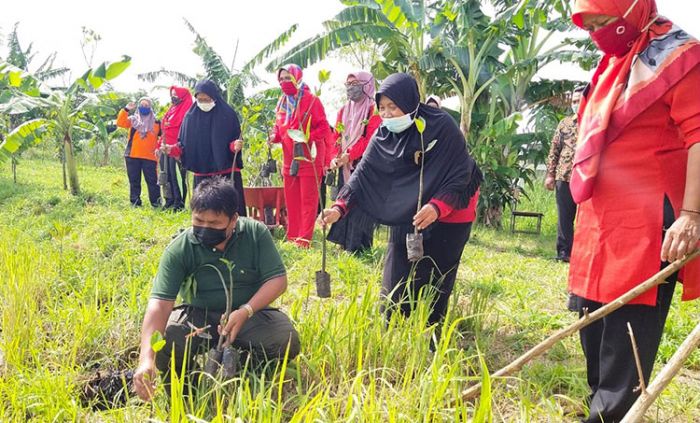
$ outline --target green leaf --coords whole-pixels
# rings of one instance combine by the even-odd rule
[[[286,44],[299,27],[296,23],[287,30],[281,34],[271,43],[265,47],[243,67],[243,72],[251,72],[253,68],[261,63],[268,58],[274,53],[280,50],[284,44]]]
[[[108,80],[112,80],[120,75],[131,65],[131,59],[128,55],[124,55],[121,61],[110,63],[106,68],[104,79]]]
[[[319,71],[318,78],[320,83],[323,84],[329,81],[330,80],[331,72],[331,71],[322,69],[322,70]]]
[[[474,416],[473,422],[491,423],[493,419],[492,406],[492,398],[491,379],[489,371],[482,353],[478,352],[482,376],[481,384],[482,383],[481,393],[478,407]]]
[[[151,337],[150,341],[150,345],[153,351],[157,353],[164,348],[166,344],[166,340],[164,339],[162,334],[158,331],[154,331]]]
[[[295,142],[300,143],[307,143],[308,139],[304,133],[300,130],[292,129],[288,129],[287,133],[290,138]]]
[[[10,154],[17,152],[21,147],[33,145],[42,141],[44,135],[47,130],[46,126],[50,123],[45,119],[34,119],[20,125],[7,135],[7,136],[0,144],[0,150],[6,154],[0,156],[0,161],[2,161]]]
[[[423,117],[419,117],[414,120],[417,129],[420,134],[423,134],[425,130],[426,126],[426,122],[424,118]]]
[[[315,36],[303,42],[284,55],[268,64],[265,69],[271,72],[275,72],[282,65],[288,63],[295,63],[305,68],[326,58],[329,53],[342,47],[350,45],[357,42],[370,40],[379,43],[383,43],[391,39],[398,37],[403,37],[403,35],[384,24],[369,24],[359,23],[345,26],[332,31]]]

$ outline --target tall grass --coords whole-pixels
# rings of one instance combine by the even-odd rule
[[[78,400],[84,381],[97,369],[135,368],[141,318],[162,251],[177,231],[188,226],[189,216],[128,207],[125,172],[117,168],[80,168],[85,194],[74,199],[60,189],[60,168],[51,162],[29,160],[19,167],[19,185],[13,185],[10,177],[0,176],[0,287],[1,345],[4,361],[0,369],[0,421],[143,421],[346,422],[571,421],[587,392],[583,359],[576,339],[568,339],[513,379],[489,381],[491,387],[477,403],[463,403],[458,395],[468,384],[486,380],[486,370],[499,368],[555,330],[575,319],[565,308],[566,266],[549,260],[554,251],[555,221],[552,195],[541,190],[536,192],[537,204],[526,205],[545,212],[544,234],[539,237],[476,228],[463,256],[453,300],[435,353],[428,348],[436,329],[425,327],[428,311],[423,300],[409,319],[397,314],[387,321],[380,311],[379,289],[385,236],[382,232],[373,251],[360,257],[334,251],[328,263],[333,282],[333,298],[324,301],[315,297],[314,272],[321,267],[319,245],[307,252],[278,241],[290,278],[289,290],[277,304],[292,318],[302,340],[302,353],[294,360],[270,363],[265,369],[245,369],[238,378],[222,383],[209,381],[189,396],[182,381],[175,381],[170,393],[160,384],[154,404],[144,404],[133,398],[122,408],[98,412]],[[683,376],[663,397],[656,412],[663,421],[700,421],[699,409],[688,405],[700,404],[700,358],[696,353]],[[662,361],[669,357],[698,318],[699,305],[674,303],[660,355]]]

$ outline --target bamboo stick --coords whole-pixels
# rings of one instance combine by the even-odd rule
[[[650,289],[659,285],[689,262],[700,256],[700,248],[683,258],[672,263],[658,273],[610,303],[591,313],[587,313],[573,324],[560,330],[522,355],[514,361],[491,375],[491,379],[509,376],[519,371],[525,364],[542,355],[550,349],[558,342],[563,339],[620,308],[629,302]],[[480,392],[482,383],[478,383],[464,390],[461,394],[463,400],[474,399]]]
[[[649,407],[652,405],[661,393],[678,373],[687,359],[700,345],[700,323],[691,333],[672,357],[633,405],[621,423],[635,423],[641,421]]]

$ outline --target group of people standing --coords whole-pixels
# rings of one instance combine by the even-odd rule
[[[569,281],[573,309],[583,316],[609,303],[697,247],[700,236],[700,84],[700,43],[658,13],[654,0],[576,0],[572,22],[586,30],[604,55],[589,86],[574,95],[575,114],[561,125],[553,147],[545,185],[557,191],[561,222],[557,259],[570,262]],[[276,75],[283,93],[277,107],[277,118],[268,142],[282,144],[284,155],[283,179],[289,219],[287,240],[308,248],[315,225],[332,226],[329,237],[349,249],[365,249],[377,224],[391,227],[382,284],[386,316],[410,313],[421,291],[433,293],[429,323],[441,323],[447,307],[464,247],[470,236],[482,176],[455,121],[439,108],[439,99],[422,101],[416,80],[406,74],[391,74],[376,91],[373,76],[365,72],[350,73],[345,82],[349,101],[340,112],[335,128],[330,127],[320,100],[308,89],[299,66],[285,65]],[[273,357],[296,355],[303,347],[289,320],[267,308],[286,288],[286,273],[267,231],[240,216],[240,124],[211,82],[201,82],[195,90],[196,104],[166,115],[164,152],[197,175],[196,180],[234,175],[235,189],[216,178],[195,191],[193,202],[193,228],[170,245],[161,263],[142,331],[142,360],[136,376],[142,398],[150,398],[150,382],[142,377],[155,371],[149,340],[153,330],[166,329],[166,339],[182,354],[184,315],[201,315],[193,324],[214,326],[222,314],[220,296],[211,272],[202,277],[212,288],[173,312],[173,303],[186,284],[187,276],[224,257],[246,264],[239,269],[249,288],[224,327],[209,332],[247,348],[259,348]],[[677,280],[683,282],[683,300],[700,298],[700,263],[693,262],[657,289],[652,289],[580,332],[590,388],[588,423],[620,421],[637,397],[638,373],[627,331],[630,325],[638,341],[638,355],[645,382],[650,378]],[[153,117],[149,99],[141,99],[136,115],[128,117],[135,104],[120,113],[119,124],[131,128],[127,157],[133,204],[140,204],[136,175],[155,172],[155,152],[162,126]],[[321,178],[335,171],[334,204],[318,213]],[[270,257],[271,265],[235,245],[245,245]],[[251,332],[266,330],[276,336],[260,339]],[[152,204],[159,198],[148,184]],[[201,308],[213,314],[208,317],[194,312]],[[254,320],[257,312],[275,315]],[[417,241],[423,254],[412,255]],[[177,131],[178,142],[170,138]]]

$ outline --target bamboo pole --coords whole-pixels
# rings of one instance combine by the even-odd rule
[[[635,423],[641,421],[649,407],[651,406],[680,370],[687,359],[700,345],[700,323],[686,339],[673,356],[637,400],[624,418],[621,423]]]
[[[525,364],[542,355],[550,349],[558,342],[563,339],[596,321],[610,314],[645,292],[659,285],[689,262],[700,256],[700,249],[697,249],[683,258],[672,263],[658,273],[610,303],[591,313],[585,312],[584,316],[569,326],[560,330],[522,355],[514,361],[491,375],[491,379],[510,376],[522,369]],[[464,390],[461,394],[463,400],[474,399],[480,392],[482,383],[478,383]]]

